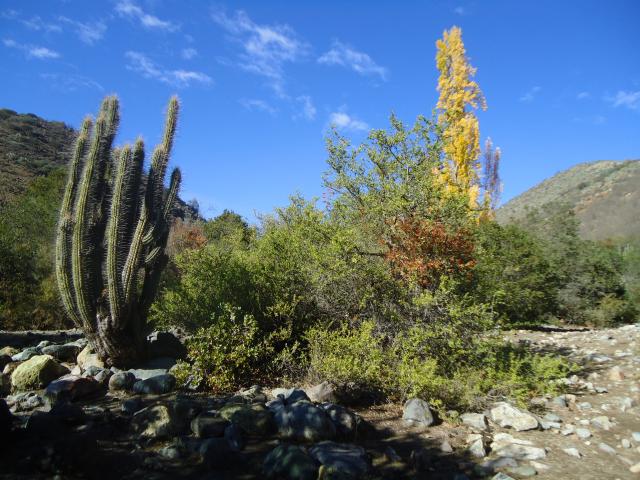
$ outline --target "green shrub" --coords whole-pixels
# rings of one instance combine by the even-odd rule
[[[241,313],[239,309],[226,304],[220,306],[219,313],[212,316],[210,325],[197,331],[189,340],[187,345],[189,362],[180,362],[176,368],[176,376],[180,384],[196,388],[205,387],[213,391],[220,392],[232,391],[239,386],[251,384],[264,374],[263,364],[267,359],[270,352],[259,332],[256,320],[250,315]]]

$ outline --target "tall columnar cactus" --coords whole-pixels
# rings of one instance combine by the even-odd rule
[[[168,191],[163,184],[175,132],[179,106],[177,98],[170,99],[162,142],[155,148],[145,185],[143,173],[144,143],[138,138],[134,147],[112,148],[119,120],[118,100],[114,95],[104,99],[95,124],[89,117],[85,119],[80,130],[70,163],[68,180],[62,203],[56,240],[56,275],[64,308],[77,326],[83,329],[99,356],[112,365],[129,366],[144,356],[147,313],[157,291],[161,273],[168,260],[164,252],[169,232],[170,218],[182,176],[177,168],[173,170]]]

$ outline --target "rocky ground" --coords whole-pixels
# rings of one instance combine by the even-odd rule
[[[337,404],[331,385],[325,383],[308,388],[267,390],[255,387],[224,397],[176,390],[170,366],[185,353],[180,343],[169,334],[155,334],[150,340],[151,361],[127,372],[105,368],[77,332],[19,334],[0,332],[0,408],[0,479],[81,478],[163,479],[184,478],[221,479],[379,479],[383,478],[452,479],[490,478],[497,480],[536,478],[615,479],[640,478],[640,351],[640,324],[615,329],[595,331],[517,331],[509,334],[509,340],[528,343],[532,349],[563,354],[580,365],[580,373],[564,380],[568,392],[558,397],[534,398],[525,409],[503,401],[490,405],[485,412],[463,412],[455,423],[436,419],[425,401],[413,398],[404,405],[389,404],[351,410]]]

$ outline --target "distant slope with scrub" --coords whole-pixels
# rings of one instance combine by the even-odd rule
[[[580,222],[581,235],[586,239],[597,240],[629,238],[640,238],[640,160],[628,160],[624,161],[598,161],[579,164],[544,181],[511,200],[497,210],[497,218],[500,223],[507,223],[525,218],[529,209],[537,209],[553,204],[563,204],[573,208]]]
[[[54,169],[65,165],[75,134],[73,129],[62,122],[48,121],[32,114],[19,114],[12,110],[0,109],[0,206],[24,192],[29,183],[36,177],[49,174]]]

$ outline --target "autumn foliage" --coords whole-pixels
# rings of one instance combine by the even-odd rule
[[[443,276],[465,276],[470,274],[475,264],[473,256],[474,246],[470,233],[465,229],[458,229],[454,231],[449,231],[444,223],[420,218],[409,217],[395,221],[390,227],[391,234],[387,241],[386,259],[397,276],[407,281],[415,282],[421,287],[427,289],[435,289]]]

